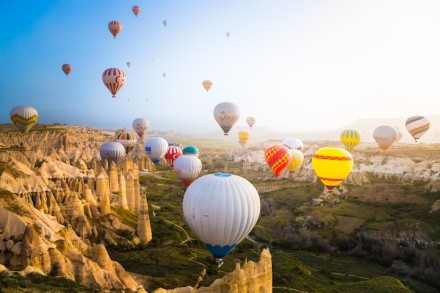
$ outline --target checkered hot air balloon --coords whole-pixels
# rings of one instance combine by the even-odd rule
[[[409,117],[406,121],[406,127],[408,131],[412,136],[414,139],[416,143],[418,139],[419,139],[428,131],[430,127],[430,123],[428,119],[426,117],[422,116],[412,116],[414,117]]]
[[[125,72],[118,68],[108,68],[103,72],[102,77],[103,82],[112,94],[112,97],[115,98],[118,91],[124,86],[126,79]]]
[[[228,135],[229,132],[238,120],[240,116],[240,111],[237,105],[233,103],[229,102],[222,102],[224,103],[219,103],[214,109],[214,115],[215,119],[220,126],[224,132],[224,135]]]
[[[118,21],[110,21],[108,25],[108,28],[112,35],[113,35],[115,39],[117,35],[121,32],[122,28],[122,24]]]
[[[345,129],[347,130],[343,130],[340,135],[340,140],[347,150],[350,151],[359,144],[359,143],[361,139],[359,132],[355,131],[357,130],[349,129]]]
[[[287,167],[290,161],[290,154],[288,148],[284,146],[280,145],[276,145],[269,147],[265,152],[265,160],[268,165],[269,166],[276,177],[280,175]]]

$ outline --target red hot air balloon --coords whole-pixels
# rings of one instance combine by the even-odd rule
[[[104,71],[102,75],[102,79],[105,85],[110,91],[112,93],[112,97],[116,99],[116,94],[125,83],[126,79],[125,74],[121,69],[115,68],[109,68]]]
[[[167,150],[166,154],[165,155],[165,159],[169,162],[171,167],[173,168],[174,166],[174,161],[183,154],[182,149],[179,147],[174,145],[170,145]]]
[[[265,152],[265,160],[273,172],[276,177],[280,175],[288,166],[291,158],[290,155],[289,151],[286,146],[280,145],[275,145],[273,146],[268,148]]]
[[[121,32],[122,28],[122,24],[118,21],[110,21],[108,25],[108,28],[110,32],[111,32],[115,39],[120,32]]]
[[[132,10],[135,16],[137,17],[137,15],[141,12],[141,8],[138,6],[136,5],[132,7]]]
[[[67,76],[71,73],[72,69],[72,66],[69,64],[63,64],[62,66],[62,70],[66,75]]]

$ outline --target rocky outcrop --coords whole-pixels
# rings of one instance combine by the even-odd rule
[[[147,200],[146,195],[142,195],[140,198],[139,211],[137,229],[137,234],[141,242],[142,243],[146,244],[152,240],[152,234],[149,215]]]

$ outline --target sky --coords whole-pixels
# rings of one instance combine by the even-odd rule
[[[132,120],[139,117],[147,118],[152,129],[196,133],[221,131],[213,116],[213,109],[220,102],[233,102],[239,106],[241,114],[238,126],[245,125],[248,115],[256,118],[255,126],[266,127],[279,131],[322,131],[338,129],[360,118],[380,119],[418,115],[438,115],[440,91],[440,1],[418,0],[251,0],[157,0],[153,1],[109,0],[42,0],[36,1],[0,0],[0,12],[3,28],[0,38],[0,123],[9,123],[9,112],[15,105],[31,106],[38,110],[40,123],[66,123],[111,128],[131,127]],[[126,73],[127,81],[114,100],[102,81],[102,72],[109,67],[121,68]],[[124,28],[115,40],[106,26],[111,20],[119,20]],[[67,78],[60,68],[65,63],[71,64],[74,70]],[[211,90],[206,93],[201,84],[205,78],[214,82]],[[143,11],[136,18],[131,10],[133,5],[139,5]],[[163,27],[163,19],[168,21],[167,27]]]

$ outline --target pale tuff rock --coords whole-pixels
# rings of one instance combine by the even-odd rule
[[[118,179],[118,173],[116,164],[112,161],[110,165],[109,178],[110,188],[110,192],[118,192],[119,188]]]
[[[152,240],[152,234],[149,215],[148,206],[146,195],[142,195],[140,198],[139,211],[137,229],[137,234],[139,238],[142,243],[146,244]]]
[[[108,159],[105,159],[102,164],[102,168],[104,168],[104,170],[108,170],[109,166],[109,164],[107,160]]]
[[[109,187],[108,186],[108,176],[103,167],[101,169],[96,179],[96,196],[98,201],[102,200],[101,199],[101,198]]]
[[[17,237],[21,235],[23,235],[24,232],[26,227],[26,223],[17,215],[6,210],[0,202],[0,225],[2,228],[2,234],[5,240],[13,237]]]
[[[82,194],[83,198],[85,199],[86,203],[91,204],[96,204],[96,200],[93,195],[91,189],[90,189],[88,184],[85,184],[84,187]]]
[[[111,214],[109,213],[111,212],[110,205],[110,193],[108,185],[106,185],[106,188],[104,193],[100,201],[101,205],[101,213],[105,215]]]
[[[119,206],[121,209],[128,210],[128,206],[126,192],[126,181],[124,176],[123,176],[121,172],[119,175],[119,183],[120,187],[119,194]]]
[[[134,184],[135,204],[135,208],[134,213],[137,214],[138,214],[139,210],[140,198],[140,187],[139,180],[137,179],[134,180]],[[133,178],[137,178],[139,177],[135,177]]]
[[[126,188],[127,202],[129,210],[134,213],[136,204],[135,201],[136,198],[135,193],[135,188],[134,183],[133,172],[130,170],[129,170],[126,177]]]

